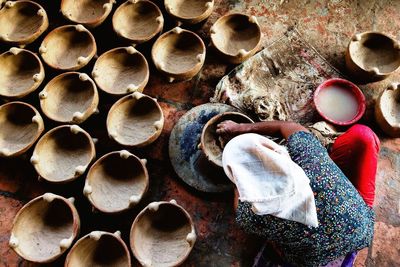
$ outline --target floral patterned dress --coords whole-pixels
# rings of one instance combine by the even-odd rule
[[[239,202],[236,218],[237,222],[248,232],[261,236],[274,243],[282,250],[285,261],[296,266],[315,266],[324,265],[350,252],[359,250],[370,245],[373,237],[374,217],[374,211],[367,206],[354,186],[330,158],[326,150],[311,133],[303,132],[296,132],[289,137],[287,147],[292,160],[302,167],[310,180],[310,185],[314,193],[318,217],[319,226],[314,228],[292,221],[282,219],[269,215],[262,216],[254,214],[249,203]]]

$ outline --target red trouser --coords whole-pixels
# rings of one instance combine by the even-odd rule
[[[374,132],[367,126],[357,124],[353,126],[337,139],[333,145],[330,154],[331,159],[333,160],[353,184],[368,206],[372,207],[373,205],[375,194],[375,179],[377,168],[378,157],[380,145],[380,141]]]

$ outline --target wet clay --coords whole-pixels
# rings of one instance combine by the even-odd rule
[[[145,266],[176,266],[182,263],[188,256],[194,244],[196,237],[193,224],[188,213],[181,207],[175,204],[167,202],[154,202],[149,204],[137,217],[132,225],[130,236],[130,242],[132,251],[141,264]]]
[[[389,88],[384,90],[376,102],[375,111],[376,120],[379,125],[381,129],[385,131],[385,133],[393,137],[400,137],[400,83],[393,83]]]
[[[63,254],[70,246],[77,235],[80,227],[78,214],[74,206],[65,198],[47,192],[45,195],[37,197],[28,203],[20,210],[15,219],[13,227],[11,232],[10,245],[20,256],[29,261],[41,263],[51,262]]]
[[[135,206],[141,199],[148,187],[149,179],[144,159],[142,162],[139,158],[125,150],[108,153],[93,164],[87,175],[84,193],[95,208],[103,212],[109,213],[120,212]]]
[[[125,96],[114,104],[110,110],[107,119],[107,130],[110,137],[120,144],[127,146],[140,147],[147,145],[155,141],[161,133],[164,122],[163,114],[161,108],[155,99],[137,92],[136,92],[131,95]]]
[[[38,4],[32,1],[23,0],[21,1],[7,1],[4,7],[0,11],[0,40],[14,44],[24,45],[32,42],[38,38],[48,27],[48,18],[45,10]]]
[[[69,253],[66,260],[65,267],[84,267],[88,266],[93,267],[106,267],[110,266],[117,267],[124,267],[131,266],[131,262],[128,248],[120,237],[116,234],[98,231],[94,231],[78,240]]]
[[[61,5],[61,11],[65,18],[66,18],[73,22],[77,23],[82,24],[88,27],[95,27],[101,24],[107,17],[110,13],[112,9],[113,1],[111,0],[62,0]]]
[[[204,20],[209,17],[212,12],[214,5],[214,0],[165,0],[164,2],[167,12],[171,15],[177,19],[187,23],[192,24],[198,23]]]
[[[205,57],[205,46],[200,37],[193,32],[176,27],[172,30],[163,34],[163,35],[158,38],[152,49],[152,57],[157,69],[173,79],[190,79],[198,73],[204,63]]]
[[[142,92],[148,82],[149,76],[149,69],[147,61],[144,56],[133,47],[120,47],[108,51],[100,56],[95,63],[92,74],[100,89],[110,94],[118,95],[122,95],[135,92],[135,91]]]
[[[95,158],[95,148],[92,140],[89,134],[76,125],[65,125],[54,128],[41,137],[34,150],[32,155],[31,162],[34,166],[40,177],[50,182],[59,183],[71,181],[82,175],[85,171],[90,163]]]
[[[151,39],[162,31],[164,23],[163,15],[157,5],[147,0],[139,0],[135,1],[127,1],[120,6],[114,13],[112,21],[114,31],[120,36],[131,41],[136,44],[145,42]]]
[[[0,107],[0,157],[8,157],[20,155],[28,150],[37,140],[44,129],[43,121],[37,110],[31,105],[21,102],[10,102],[1,106]]]
[[[15,47],[0,55],[0,96],[8,98],[19,98],[23,97],[37,89],[44,79],[44,68],[39,58],[34,54],[28,50],[16,48]]]
[[[46,36],[41,45],[39,51],[44,61],[52,68],[64,70],[77,70],[88,64],[97,51],[94,37],[90,32],[81,25],[66,25],[55,29]]]
[[[66,123],[80,123],[84,121],[97,110],[99,99],[95,83],[89,78],[89,76],[83,73],[73,72],[69,72],[57,76],[48,83],[44,89],[39,95],[41,108],[45,115],[54,121]]]

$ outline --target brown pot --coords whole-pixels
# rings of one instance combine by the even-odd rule
[[[0,157],[12,157],[20,155],[26,152],[36,141],[44,130],[44,126],[42,118],[37,110],[29,104],[22,102],[10,102],[0,106]]]
[[[164,3],[166,11],[173,17],[180,22],[188,24],[196,24],[201,22],[208,18],[211,14],[213,10],[214,6],[214,0],[165,0]]]
[[[48,263],[54,261],[64,253],[71,245],[79,232],[80,226],[80,221],[78,213],[73,204],[74,200],[72,197],[68,199],[51,193],[47,193],[32,200],[22,207],[15,217],[9,243],[10,247],[20,256],[26,260],[37,263]]]
[[[190,216],[184,208],[177,204],[174,199],[169,202],[164,201],[158,202],[152,202],[138,214],[132,225],[130,235],[130,246],[133,253],[142,266],[177,266],[183,263],[191,251],[196,241],[196,234],[194,225]]]
[[[383,91],[377,100],[375,106],[375,117],[377,122],[383,131],[387,134],[393,137],[400,137],[400,83],[392,83],[391,86]]]

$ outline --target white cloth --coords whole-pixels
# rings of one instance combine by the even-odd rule
[[[280,218],[299,222],[312,227],[317,227],[318,223],[314,195],[310,186],[310,181],[304,172],[302,168],[292,161],[285,147],[279,145],[267,138],[258,134],[248,133],[236,137],[229,141],[223,151],[222,161],[224,170],[229,179],[236,185],[239,193],[239,200],[252,203],[252,209],[255,214],[262,215],[269,214]]]

